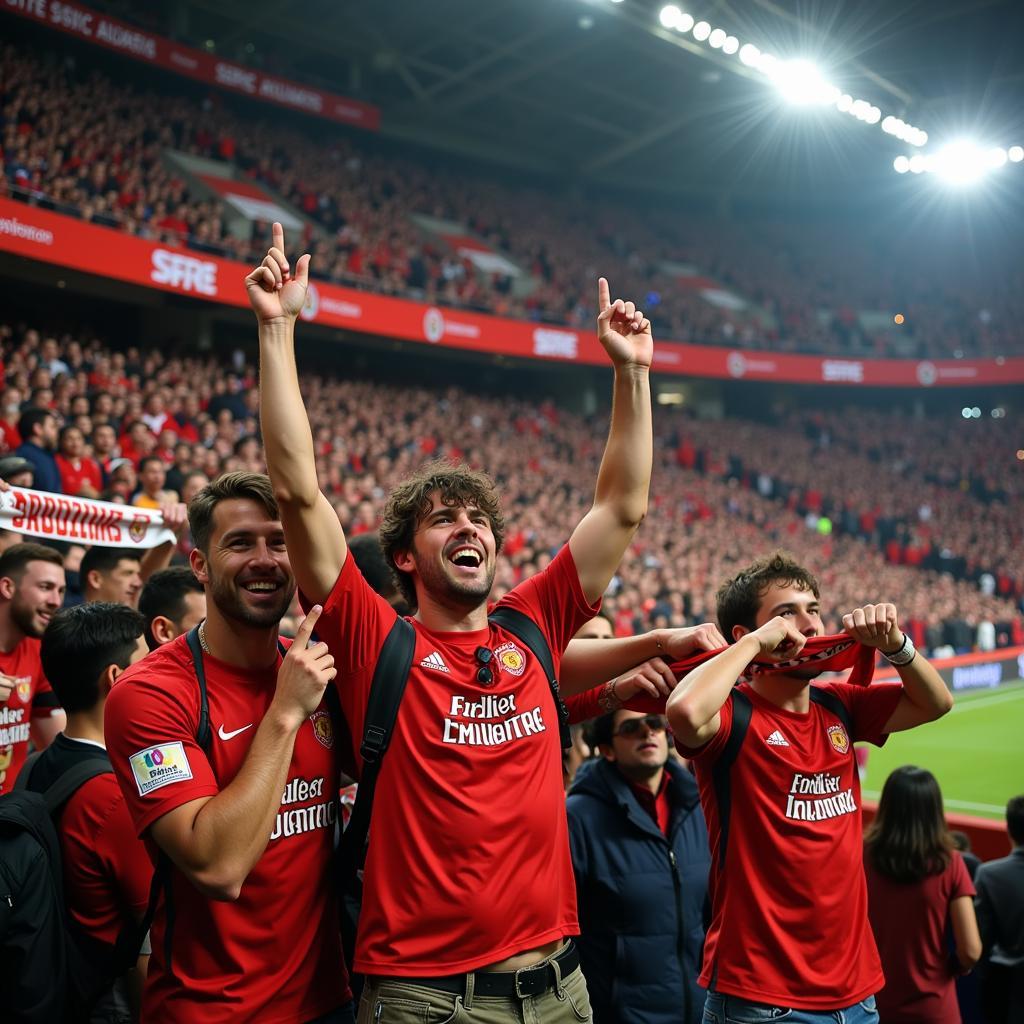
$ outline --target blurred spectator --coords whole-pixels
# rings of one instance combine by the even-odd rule
[[[154,650],[200,623],[206,617],[206,600],[204,590],[189,566],[173,566],[155,572],[142,588],[138,604],[145,623],[145,639],[150,650]]]
[[[928,770],[906,765],[893,771],[884,784],[875,820],[865,834],[865,874],[867,879],[870,917],[885,975],[885,984],[876,997],[881,1020],[898,1024],[960,1024],[961,1016],[956,994],[955,977],[972,969],[983,951],[973,904],[974,889],[962,856],[956,851],[944,818],[942,796],[937,780]],[[955,954],[949,957],[946,929],[951,928]]]
[[[164,490],[166,475],[166,468],[162,459],[154,454],[141,458],[138,467],[138,481],[140,489],[131,502],[134,506],[156,510],[168,502],[175,502],[179,499],[176,493]]]
[[[1006,822],[1012,849],[1009,856],[982,864],[976,877],[977,893],[976,908],[985,954],[982,981],[983,1004],[989,1024],[1017,1024],[1024,1019],[1024,795],[1012,797],[1006,807]]]
[[[18,431],[23,440],[14,453],[24,458],[34,465],[34,485],[36,489],[56,493],[61,493],[61,478],[53,452],[57,443],[58,422],[50,410],[34,407],[25,411],[19,419]]]
[[[21,456],[11,455],[0,458],[0,479],[13,486],[29,488],[33,488],[35,467],[32,462]]]
[[[567,800],[572,856],[576,880],[581,933],[578,942],[596,1024],[698,1024],[703,1018],[705,992],[697,983],[704,940],[703,912],[706,901],[710,851],[697,785],[690,773],[670,757],[666,718],[623,709],[605,714],[593,723],[592,740],[602,756],[578,775]]]
[[[85,603],[106,602],[136,608],[143,583],[138,552],[125,549],[94,545],[83,556],[80,567],[80,579]]]
[[[148,904],[153,868],[143,842],[138,838],[106,753],[102,716],[107,694],[122,671],[148,653],[142,639],[143,621],[138,613],[117,604],[90,604],[62,610],[53,617],[42,637],[41,658],[44,670],[68,715],[65,728],[27,770],[27,789],[41,794],[68,772],[80,768],[86,761],[100,760],[107,770],[83,783],[64,804],[55,820],[61,848],[65,898],[71,925],[91,971],[99,978],[117,978],[93,1007],[89,1019],[95,1023],[136,1020],[149,953],[138,954],[144,937],[138,932]],[[135,940],[136,969],[117,977],[115,953],[121,935]]]
[[[85,442],[81,430],[76,426],[65,426],[59,431],[58,452],[55,457],[61,480],[61,492],[69,495],[90,498],[98,498],[102,489],[102,472],[97,461],[85,453]]]

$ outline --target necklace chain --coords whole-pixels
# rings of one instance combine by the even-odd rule
[[[205,626],[205,622],[199,625],[198,630],[198,638],[202,651],[207,654],[211,654],[210,649],[206,640],[204,626]]]

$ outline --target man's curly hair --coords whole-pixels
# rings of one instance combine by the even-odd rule
[[[486,474],[472,470],[463,465],[446,461],[435,461],[425,465],[392,492],[385,505],[378,534],[382,551],[395,576],[396,582],[410,608],[418,607],[412,575],[398,569],[395,563],[396,553],[412,549],[414,536],[420,524],[432,507],[431,494],[439,491],[443,503],[450,507],[475,507],[488,517],[498,552],[502,548],[505,527],[504,518],[494,481]]]

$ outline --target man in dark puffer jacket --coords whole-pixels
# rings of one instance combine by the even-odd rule
[[[697,983],[702,957],[704,917],[710,854],[697,786],[689,772],[669,756],[665,718],[621,709],[594,721],[594,741],[602,757],[581,770],[567,801],[572,854],[576,876],[581,933],[578,945],[597,1024],[700,1024],[705,994]]]

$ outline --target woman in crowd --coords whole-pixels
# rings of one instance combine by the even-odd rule
[[[961,1024],[955,988],[955,977],[970,970],[981,956],[982,948],[972,899],[975,891],[961,854],[957,852],[944,818],[942,795],[936,778],[926,770],[908,765],[894,770],[884,785],[876,819],[865,834],[865,866],[869,899],[869,915],[880,953],[887,984],[876,997],[881,1024]],[[947,932],[952,932],[953,952],[948,945]]]

